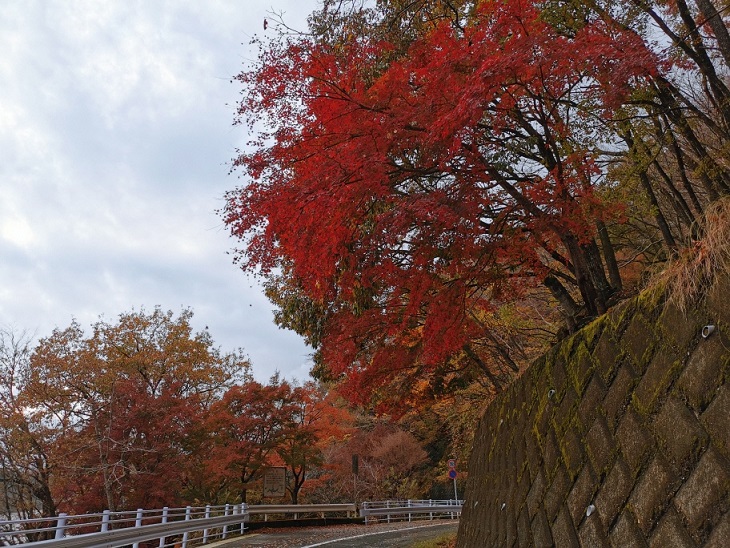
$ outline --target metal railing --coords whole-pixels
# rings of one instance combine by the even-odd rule
[[[247,506],[247,513],[250,515],[264,515],[264,521],[268,521],[268,516],[273,515],[293,515],[295,519],[299,519],[302,515],[313,514],[323,517],[328,513],[344,513],[349,517],[357,514],[357,506],[353,503],[348,503],[344,504],[325,504],[303,505],[263,505]]]
[[[158,540],[160,548],[179,545],[184,548],[226,538],[230,534],[243,533],[252,515],[287,515],[299,516],[307,514],[345,513],[349,516],[357,511],[355,504],[297,505],[264,505],[229,504],[221,506],[174,508],[164,508],[160,510],[143,510],[73,515],[60,514],[56,517],[25,520],[0,521],[0,545],[11,545],[26,544],[59,548],[91,548],[101,546],[112,548],[131,545],[136,548],[143,542]]]
[[[460,516],[464,500],[416,500],[394,501],[384,501],[362,502],[360,509],[360,516],[364,518],[366,524],[374,518],[385,518],[388,523],[392,520],[434,519],[447,517],[451,519],[455,519]]]

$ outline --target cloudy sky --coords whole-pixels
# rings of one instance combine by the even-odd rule
[[[186,306],[193,309],[196,330],[208,326],[216,343],[226,351],[242,347],[252,359],[255,377],[265,381],[276,369],[289,378],[306,378],[309,350],[297,336],[274,326],[270,307],[257,282],[236,269],[227,253],[234,245],[214,211],[222,205],[222,193],[238,184],[236,177],[228,174],[228,162],[247,139],[243,129],[231,125],[239,88],[229,80],[256,54],[247,43],[254,34],[263,34],[263,20],[273,12],[284,12],[287,25],[303,29],[306,15],[317,6],[317,0],[114,0],[4,0],[0,1],[0,299],[0,328],[29,331],[37,338],[49,335],[54,327],[66,328],[75,317],[85,328],[101,317],[112,321],[121,312],[159,307],[177,312]]]

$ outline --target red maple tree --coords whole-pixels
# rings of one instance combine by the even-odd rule
[[[285,263],[303,293],[328,306],[321,353],[332,373],[346,375],[345,389],[353,399],[364,401],[396,376],[422,375],[454,357],[481,362],[470,343],[488,335],[479,317],[493,309],[494,301],[518,298],[527,287],[544,282],[561,304],[572,328],[581,309],[590,317],[602,312],[613,290],[601,262],[612,250],[596,243],[596,225],[617,211],[601,199],[601,150],[613,144],[603,122],[646,77],[656,73],[659,61],[636,36],[598,18],[568,35],[544,21],[537,1],[481,2],[465,27],[444,21],[414,41],[403,55],[393,55],[394,44],[361,36],[333,43],[308,37],[288,38],[265,48],[257,64],[238,77],[244,88],[237,119],[260,131],[249,151],[234,160],[251,181],[228,193],[223,215],[233,235],[245,242],[237,257],[244,268],[269,274]],[[582,302],[576,301],[565,285],[575,285]]]
[[[280,382],[277,378],[265,385],[253,380],[231,387],[220,400],[212,405],[204,427],[210,438],[211,446],[205,466],[212,478],[218,482],[218,491],[231,491],[232,497],[239,493],[241,502],[246,502],[251,480],[257,479],[277,448],[294,408],[291,399],[291,386],[285,382]]]

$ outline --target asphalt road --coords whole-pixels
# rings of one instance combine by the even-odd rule
[[[321,546],[325,548],[364,548],[376,546],[380,548],[410,548],[416,541],[434,539],[451,532],[455,533],[458,527],[458,521],[426,522],[379,524],[359,526],[278,530],[256,532],[234,539],[214,544],[215,548],[238,548],[255,547],[278,548],[313,548]]]

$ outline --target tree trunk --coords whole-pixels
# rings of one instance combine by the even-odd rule
[[[604,222],[599,219],[596,223],[603,253],[607,268],[611,285],[614,291],[618,292],[622,290],[622,281],[619,268],[617,262],[614,248],[609,236],[607,228]]]
[[[654,215],[663,237],[665,244],[671,255],[675,255],[677,246],[668,224],[662,212],[648,176],[643,169],[639,174],[640,181],[655,211]]]
[[[606,277],[598,248],[594,240],[581,244],[573,234],[561,234],[561,239],[567,250],[575,269],[575,275],[578,287],[584,302],[588,315],[592,317],[599,315],[605,312],[607,308],[606,301],[611,293],[611,288]]]
[[[704,21],[709,25],[716,37],[718,48],[728,66],[730,67],[730,35],[718,10],[710,0],[696,0],[696,3],[703,17]]]
[[[710,201],[716,200],[721,193],[727,193],[730,189],[725,179],[727,172],[714,161],[713,157],[697,136],[682,112],[682,108],[677,101],[668,82],[660,77],[656,77],[657,90],[667,116],[673,123],[687,142],[697,158],[697,162],[693,162],[697,167]],[[699,163],[705,164],[702,168]]]
[[[246,504],[247,500],[247,492],[248,488],[247,487],[248,480],[251,479],[251,475],[247,476],[246,469],[247,468],[243,468],[241,472],[240,478],[241,482],[241,502]]]
[[[57,515],[57,509],[50,490],[49,481],[49,474],[44,463],[40,463],[39,468],[40,476],[36,486],[33,490],[33,495],[41,502],[41,512],[43,517],[51,517]]]
[[[298,474],[294,473],[294,469],[292,467],[292,474],[293,480],[291,489],[289,489],[290,493],[291,505],[298,505],[298,494],[304,482],[305,472],[303,468]]]
[[[702,214],[703,210],[702,206],[691,182],[687,174],[687,169],[685,165],[684,154],[679,145],[672,129],[667,121],[667,133],[670,139],[670,144],[675,157],[680,177],[685,191],[689,197],[694,209],[694,213],[698,215]]]
[[[660,229],[665,244],[671,255],[675,255],[677,246],[666,219],[663,214],[645,167],[639,164],[637,176],[654,210],[655,219]],[[623,137],[630,149],[630,151],[641,158],[644,156],[645,150],[639,150],[637,143],[641,142],[640,138],[635,142],[631,129],[626,128],[624,132]]]
[[[707,52],[700,30],[696,27],[694,19],[687,4],[684,0],[676,0],[676,4],[678,12],[688,31],[687,38],[692,45],[692,49],[694,53],[693,59],[696,63],[703,76],[706,78],[715,100],[725,123],[725,128],[730,127],[730,105],[727,104],[730,97],[730,91],[719,76]]]
[[[678,217],[681,218],[683,224],[690,228],[696,221],[696,220],[685,199],[676,187],[666,171],[662,167],[659,162],[655,160],[652,164],[655,169],[661,178],[672,199],[672,204]]]
[[[493,385],[497,393],[501,392],[503,387],[503,383],[497,378],[485,363],[481,359],[471,347],[470,345],[466,344],[463,348],[466,354],[473,362],[477,364],[487,377]]]
[[[580,308],[562,284],[554,276],[550,275],[543,280],[544,285],[549,289],[554,298],[558,301],[564,316],[569,333],[574,333],[577,328],[577,322],[576,318]]]

